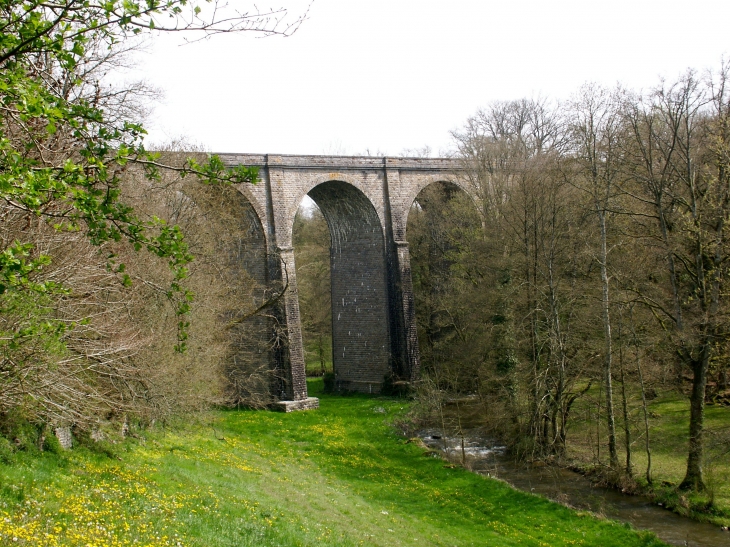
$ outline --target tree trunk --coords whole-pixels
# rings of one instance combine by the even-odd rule
[[[606,211],[598,209],[601,238],[600,265],[602,286],[602,314],[604,330],[605,353],[603,374],[606,392],[606,417],[607,423],[610,466],[613,470],[618,468],[618,461],[613,402],[612,379],[612,347],[610,314],[609,283],[607,268],[607,244]]]
[[[636,359],[637,369],[640,381],[641,394],[642,398],[642,406],[644,418],[645,432],[645,448],[647,456],[647,462],[646,475],[647,484],[652,485],[652,466],[651,455],[650,432],[648,417],[648,413],[645,389],[641,367],[637,348]]]
[[[531,227],[529,222],[530,214],[529,206],[526,202],[523,213],[523,237],[525,268],[524,272],[526,289],[526,311],[530,319],[530,352],[532,375],[532,391],[530,429],[535,446],[543,447],[546,437],[542,433],[543,429],[542,425],[543,417],[541,406],[542,392],[540,378],[537,333],[536,305],[534,296],[536,264],[537,260],[536,252],[537,252],[535,239],[532,240],[532,247],[535,251],[534,258],[531,249]]]
[[[703,435],[705,396],[710,351],[709,342],[705,342],[700,359],[692,363],[693,373],[693,382],[690,400],[690,414],[689,447],[686,474],[679,488],[686,490],[702,491],[705,487],[703,480],[702,466],[703,446]]]
[[[599,392],[598,397],[596,403],[596,462],[600,465],[601,441],[600,429],[601,419],[601,401],[603,394],[603,376],[599,383]]]
[[[623,345],[621,339],[621,324],[619,321],[619,360],[623,415],[625,440],[626,462],[626,473],[630,478],[633,474],[632,467],[631,434],[628,406],[626,391],[625,372],[623,358]]]

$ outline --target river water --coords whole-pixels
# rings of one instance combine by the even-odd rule
[[[557,467],[528,465],[515,463],[505,455],[506,447],[477,436],[464,435],[464,452],[468,467],[478,473],[500,479],[523,491],[541,495],[574,508],[590,511],[604,517],[630,523],[636,528],[653,531],[662,541],[674,546],[701,547],[730,547],[730,533],[710,524],[700,523],[678,515],[654,504],[644,497],[625,495],[613,489],[595,486],[587,479],[578,473]],[[421,430],[418,435],[428,447],[443,452],[453,461],[461,461],[462,455],[461,438],[443,436],[438,429]]]

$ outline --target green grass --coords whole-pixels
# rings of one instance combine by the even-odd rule
[[[310,378],[321,377],[323,374],[322,365],[318,358],[313,357],[305,360],[305,366],[306,376]],[[333,368],[332,361],[330,360],[325,360],[324,373],[332,372]]]
[[[730,408],[717,405],[706,405],[705,422],[705,460],[703,464],[705,482],[708,488],[706,493],[690,495],[675,491],[686,473],[689,423],[689,399],[674,392],[666,392],[649,403],[653,489],[647,489],[657,496],[657,500],[671,505],[680,513],[726,526],[730,525],[730,460],[727,453],[730,430]],[[595,423],[585,419],[585,402],[576,406],[575,418],[568,436],[568,456],[587,463],[596,461],[596,436]],[[643,430],[643,415],[639,413],[638,403],[634,402],[632,416],[632,458],[636,477],[642,487],[647,487],[644,477],[647,463]],[[620,453],[620,461],[624,466],[625,456],[622,416],[615,396],[616,412],[616,424]],[[601,462],[607,465],[606,431],[601,423]],[[709,511],[706,506],[712,501]]]
[[[396,435],[390,423],[403,409],[405,402],[395,399],[327,395],[320,393],[321,379],[309,384],[322,403],[319,411],[286,414],[249,411],[216,412],[206,421],[171,431],[146,432],[143,439],[125,442],[112,447],[117,456],[103,455],[80,447],[59,456],[15,454],[12,464],[0,464],[0,545],[122,546],[126,545],[247,546],[537,546],[581,545],[620,546],[663,545],[650,534],[636,532],[621,524],[604,521],[511,489],[502,483],[455,468]]]

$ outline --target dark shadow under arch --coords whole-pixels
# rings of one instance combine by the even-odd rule
[[[476,202],[474,197],[471,193],[466,191],[462,186],[451,181],[444,180],[442,181],[434,181],[422,187],[414,199],[408,212],[406,220],[406,227],[410,218],[410,213],[415,209],[425,209],[429,207],[438,207],[455,199],[470,203],[472,207],[468,214],[480,215],[480,207]]]
[[[232,396],[237,404],[243,404],[249,406],[264,406],[270,404],[278,386],[280,373],[272,360],[272,329],[271,320],[268,314],[258,313],[229,329],[231,344],[230,352],[226,364],[226,372]],[[237,197],[232,205],[238,210],[239,228],[235,237],[229,238],[228,257],[238,271],[234,284],[244,291],[248,291],[250,309],[241,310],[237,312],[249,313],[263,304],[272,294],[270,283],[267,260],[265,231],[256,210],[247,197],[239,192],[233,192]],[[245,286],[247,276],[249,286]]]
[[[266,238],[263,224],[250,200],[233,186],[204,185],[194,182],[186,186],[186,192],[192,198],[202,214],[206,233],[190,234],[192,253],[214,256],[217,273],[215,283],[222,296],[216,308],[219,314],[216,335],[224,346],[222,370],[226,380],[225,397],[228,404],[262,407],[271,403],[274,365],[271,348],[272,331],[270,318],[263,314],[250,314],[270,298],[271,292],[267,264]],[[203,245],[210,248],[198,249]]]
[[[447,182],[435,182],[424,187],[414,201],[409,212],[407,226],[407,235],[411,256],[411,269],[416,320],[423,370],[432,370],[452,361],[471,359],[463,349],[468,345],[461,337],[465,331],[460,322],[465,319],[464,308],[478,305],[473,294],[469,297],[474,280],[469,280],[471,259],[478,250],[483,234],[480,213],[471,197],[461,188],[455,184]]]
[[[336,389],[376,393],[381,390],[384,379],[390,372],[390,348],[388,298],[385,245],[383,229],[375,209],[365,194],[350,184],[340,181],[327,181],[313,188],[308,194],[319,207],[329,227],[332,307],[332,349]]]

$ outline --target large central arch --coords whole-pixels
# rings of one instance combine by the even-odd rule
[[[336,388],[342,390],[377,392],[390,369],[390,347],[384,230],[373,205],[363,192],[343,181],[331,180],[314,187],[308,194],[320,209],[329,227],[331,240],[330,251],[331,274],[333,362]]]

